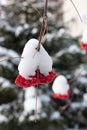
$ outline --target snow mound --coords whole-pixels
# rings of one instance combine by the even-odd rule
[[[40,51],[37,51],[38,42],[40,42],[36,39],[32,39],[28,41],[25,46],[23,51],[22,56],[23,57],[20,62],[18,68],[20,76],[21,75],[27,79],[29,79],[29,76],[34,76],[39,65],[39,69],[42,74],[46,76],[46,74],[47,76],[49,72],[52,71],[52,62],[51,58],[45,50],[41,44],[41,46]]]

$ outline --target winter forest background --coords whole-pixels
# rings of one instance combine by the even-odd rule
[[[77,75],[77,79],[70,85],[72,92],[70,99],[66,100],[55,100],[51,97],[52,91],[52,83],[45,85],[39,85],[38,106],[38,110],[37,123],[34,122],[35,117],[34,113],[35,107],[35,88],[33,87],[25,89],[19,88],[14,83],[16,77],[18,73],[18,69],[17,69],[20,59],[10,60],[10,57],[17,57],[21,55],[24,46],[27,41],[31,38],[38,38],[39,36],[42,19],[36,11],[34,7],[38,8],[42,14],[43,12],[44,0],[10,0],[10,4],[2,4],[0,8],[0,60],[9,59],[6,61],[0,62],[0,130],[76,130],[83,129],[87,130],[87,59],[86,52],[80,47],[79,43],[81,36],[75,37],[72,36],[70,31],[65,25],[63,18],[63,0],[48,0],[49,2],[47,16],[48,14],[48,31],[44,38],[44,46],[47,51],[51,56],[53,61],[53,69],[57,74],[57,75],[61,74],[65,75],[68,80]],[[64,106],[67,106],[65,110]]]

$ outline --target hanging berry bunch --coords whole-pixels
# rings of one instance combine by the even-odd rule
[[[40,34],[39,40],[35,39],[30,39],[26,44],[23,51],[22,56],[23,57],[20,62],[18,67],[19,73],[19,74],[16,79],[15,81],[16,85],[18,85],[20,87],[26,87],[24,88],[28,87],[33,86],[40,84],[47,84],[51,82],[54,78],[56,75],[56,73],[52,71],[52,60],[51,58],[44,48],[41,44],[42,43],[42,39],[46,31],[47,27],[47,6],[48,0],[45,1],[45,2],[43,18],[43,21]]]
[[[54,78],[56,76],[55,72],[52,71],[52,60],[51,58],[41,44],[40,49],[38,52],[37,49],[39,41],[36,39],[32,39],[28,41],[25,46],[23,51],[22,56],[23,57],[20,62],[18,67],[19,73],[19,74],[16,79],[15,82],[19,87],[27,87],[34,86],[40,84],[46,84],[51,82]]]
[[[65,76],[61,75],[57,77],[56,78],[53,83],[52,88],[54,93],[52,95],[53,98],[58,99],[65,99],[69,98],[70,94],[71,93],[69,84]]]

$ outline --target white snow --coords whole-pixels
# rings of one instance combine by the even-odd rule
[[[11,83],[9,81],[5,81],[3,84],[3,86],[4,88],[11,87]]]
[[[29,115],[29,120],[31,121],[35,121],[35,115],[31,115],[30,117]],[[36,120],[40,119],[40,116],[38,114]]]
[[[7,4],[7,0],[0,0],[0,4],[2,5],[6,5]]]
[[[38,31],[38,29],[37,28],[33,28],[32,30],[32,34],[36,34]]]
[[[44,102],[45,102],[45,104],[49,102],[50,102],[50,98],[49,95],[43,94],[41,94],[40,97],[41,101]]]
[[[32,112],[32,110],[35,110],[35,105],[36,101],[35,94],[36,96],[35,92],[35,88],[33,87],[29,87],[31,88],[27,88],[25,91],[25,96],[24,107],[24,111],[28,112]],[[38,112],[40,110],[41,106],[41,102],[39,96],[38,99],[38,103],[37,108],[38,106]]]
[[[74,109],[83,108],[87,107],[87,94],[84,94],[83,96],[83,100],[79,102],[72,102],[71,104],[71,108]]]
[[[31,97],[34,97],[35,95],[35,89],[32,85],[32,87],[28,88],[25,89],[25,99],[27,99]]]
[[[32,75],[33,76],[34,76],[36,72],[35,72],[39,66],[39,68],[40,72],[45,75],[48,75],[49,72],[52,71],[52,62],[51,58],[45,50],[41,44],[40,51],[37,51],[38,42],[40,42],[36,39],[32,39],[28,41],[25,46],[22,54],[22,57],[25,57],[21,59],[21,60],[18,67],[19,73],[19,74],[28,79],[30,78],[28,77]]]
[[[48,115],[44,112],[43,111],[40,115],[41,118],[46,118],[47,116]]]
[[[6,48],[0,46],[0,55],[6,55],[8,51]]]
[[[4,37],[0,37],[0,42],[2,42],[6,39]]]
[[[8,110],[10,108],[10,104],[2,104],[4,105],[0,105],[0,114],[1,112],[1,111],[5,109]]]
[[[57,111],[56,111],[52,113],[51,116],[51,120],[56,120],[60,119],[60,113]]]
[[[55,33],[49,34],[51,33],[47,33],[45,36],[45,41],[47,39],[48,42],[51,42],[55,35]]]
[[[71,45],[68,50],[68,52],[73,54],[76,53],[80,53],[81,51],[81,49],[77,48],[79,47],[75,45]]]
[[[29,28],[29,24],[27,23],[25,23],[23,27],[25,28],[23,29],[28,29]]]
[[[18,26],[17,28],[16,26],[15,32],[15,36],[19,36],[22,31],[23,31],[23,27],[22,26]]]
[[[66,53],[70,53],[73,54],[78,53],[85,54],[85,51],[77,47],[79,46],[76,45],[72,45],[68,48],[63,49],[56,54],[57,57],[59,57]]]
[[[76,109],[83,107],[82,106],[82,102],[72,102],[71,104],[71,108]]]
[[[31,98],[27,99],[29,100],[25,99],[24,104],[24,109],[27,113],[30,112],[34,111],[35,109],[35,104],[36,100],[34,96],[34,99],[33,97]],[[37,106],[38,110],[41,106],[39,99],[38,100],[38,108]]]
[[[23,4],[23,6],[27,6],[28,2],[27,4],[27,1],[24,1]]]
[[[11,107],[10,103],[9,104],[2,104],[2,105],[0,105],[0,123],[2,123],[2,122],[9,122],[9,117],[12,115],[9,115],[9,117],[6,117],[7,114],[6,113],[7,111],[9,111],[10,107]],[[4,110],[4,111],[3,111]],[[6,115],[5,115],[6,114]]]
[[[54,81],[52,87],[53,92],[57,94],[67,94],[67,92],[69,89],[69,85],[66,78],[64,77],[66,76],[61,75],[57,77]]]
[[[12,113],[10,114],[9,115],[9,110],[13,108],[11,107],[14,106],[14,116],[18,118],[20,114],[16,111],[17,109],[17,105],[15,101],[12,102],[7,104],[4,104],[0,105],[0,123],[5,122],[9,122],[13,117]]]
[[[18,53],[17,53],[14,51],[10,49],[6,49],[5,47],[1,47],[0,45],[0,55],[5,55],[11,57],[18,57],[19,56]]]
[[[0,20],[4,20],[6,17],[6,15],[4,11],[2,9],[1,12]]]
[[[4,29],[13,33],[17,36],[19,36],[19,34],[26,28],[26,24],[23,28],[23,26],[12,26],[7,22],[2,19],[0,21],[0,27],[1,29],[6,28]]]
[[[0,123],[7,122],[8,120],[9,119],[5,116],[1,114],[0,115]]]
[[[66,36],[70,36],[70,32],[66,29],[62,28],[58,31],[57,36],[60,37],[61,37],[65,35]]]
[[[35,107],[36,103],[36,99],[35,95],[36,95],[35,89],[32,85],[32,87],[28,88],[25,89],[25,95],[24,106],[24,110],[20,117],[19,116],[19,121],[22,122],[27,114],[31,114],[32,111],[36,111],[35,110],[36,105]],[[42,104],[39,96],[38,95],[37,104],[37,111],[38,109],[37,113],[38,118],[39,118],[39,114],[38,113],[42,111],[41,110]],[[35,115],[31,115],[30,117],[29,115],[29,120],[35,120]]]
[[[11,26],[7,23],[6,22],[6,27],[5,25],[6,30],[14,33],[16,28]]]
[[[82,13],[80,14],[84,24],[87,24],[87,13]]]
[[[10,87],[12,86],[9,80],[6,79],[2,77],[0,77],[0,83],[3,88]]]
[[[85,77],[79,77],[78,80],[79,81],[83,84],[87,84],[87,78]]]
[[[56,57],[60,57],[61,56],[68,51],[66,50],[68,49],[64,49],[63,51],[63,49],[57,53],[56,56]]]
[[[7,65],[9,69],[13,69],[13,65],[11,63],[7,62],[8,58],[9,57],[4,57],[0,58],[0,65],[4,66],[2,67],[7,67]],[[4,62],[4,60],[5,60],[5,61]]]
[[[0,57],[0,61],[5,60],[6,59],[6,61],[3,62],[0,62],[0,64],[3,64],[4,66],[7,66],[8,65],[9,68],[12,68],[12,65],[9,63],[7,61],[9,58],[14,58],[14,59],[12,59],[12,61],[14,64],[18,64],[20,58],[14,58],[14,57],[19,57],[18,53],[16,53],[16,52],[10,49],[6,49],[5,47],[2,47],[0,46],[0,55],[1,57]],[[9,64],[9,65],[8,64]]]
[[[84,93],[83,98],[83,99],[87,104],[87,93]]]
[[[78,94],[80,93],[80,90],[78,88],[74,88],[73,91],[73,93]]]
[[[6,28],[7,29],[7,27],[11,26],[5,21],[4,20],[0,20],[0,28]],[[13,30],[13,29],[12,29]],[[13,31],[12,32],[13,32]]]

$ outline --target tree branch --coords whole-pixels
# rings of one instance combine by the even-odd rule
[[[25,58],[20,56],[18,57],[12,57],[0,60],[0,62],[6,61],[9,60],[13,60],[21,58]]]
[[[77,13],[81,21],[82,22],[83,22],[82,17],[81,17],[79,12],[76,7],[73,1],[74,0],[70,0]]]
[[[47,12],[48,0],[45,0],[44,9],[43,18],[43,22],[41,28],[39,41],[37,49],[39,52],[41,44],[42,40],[43,37],[46,31],[47,27]]]
[[[72,77],[68,82],[70,84],[76,80],[77,80],[77,79],[80,75],[83,69],[81,69],[78,73],[78,74]]]

